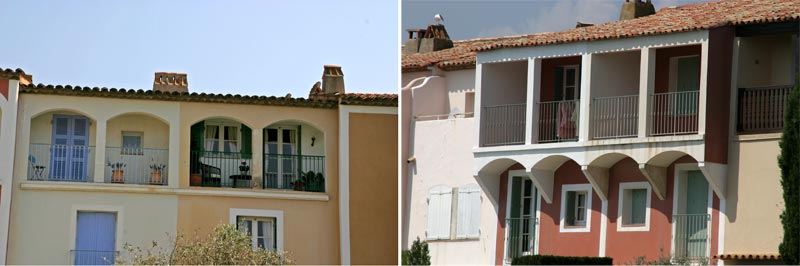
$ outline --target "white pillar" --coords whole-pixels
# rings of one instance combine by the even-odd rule
[[[525,123],[526,127],[525,144],[531,144],[538,139],[538,123],[534,122],[538,115],[538,108],[537,103],[539,102],[540,94],[541,59],[534,58],[528,60],[527,87],[527,91],[526,118]]]
[[[592,53],[582,54],[582,60],[580,77],[580,97],[579,122],[579,141],[589,141],[589,127],[590,125],[589,118],[591,98],[591,90],[590,86],[591,82],[591,73]]]
[[[638,112],[638,137],[643,138],[647,137],[650,120],[648,119],[649,113],[648,111],[650,107],[648,105],[650,95],[654,93],[655,79],[655,57],[656,51],[652,48],[642,48],[641,50],[639,87]]]
[[[709,42],[710,41],[706,40],[701,43],[701,54],[700,77],[700,81],[698,111],[698,135],[704,135],[706,128],[707,105],[708,83],[708,70]]]
[[[481,122],[482,104],[482,93],[481,89],[482,69],[482,64],[478,63],[475,69],[475,85],[474,114],[474,121],[477,121],[475,128],[474,135],[474,147],[480,147],[481,143],[481,138],[480,134],[482,121]]]
[[[253,168],[251,172],[252,180],[254,186],[257,183],[261,185],[255,188],[263,188],[264,183],[263,176],[263,172],[264,167],[263,162],[263,154],[264,156],[263,147],[263,129],[260,128],[256,129],[254,128],[251,135],[252,139],[251,138],[252,149],[251,147],[252,155],[252,164]],[[256,180],[261,180],[260,182],[256,182]]]
[[[104,179],[106,159],[106,141],[107,121],[106,117],[97,117],[95,123],[96,123],[95,132],[96,137],[95,144],[95,162],[93,182],[98,183],[103,183]]]
[[[16,134],[17,130],[18,80],[8,80],[8,98],[4,99],[0,96],[0,107],[2,110],[0,124],[0,150],[5,151],[0,153],[0,183],[2,186],[0,189],[0,263],[7,264],[6,255],[9,232],[11,195],[14,185],[13,186],[15,148]],[[25,180],[25,174],[16,178]],[[27,148],[25,148],[26,156],[27,158]]]
[[[174,116],[169,123],[168,167],[167,171],[168,175],[168,187],[174,188],[178,188],[180,185],[180,139],[181,125],[180,123],[179,112],[176,112],[175,118]]]

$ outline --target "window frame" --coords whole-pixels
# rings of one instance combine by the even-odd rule
[[[592,194],[592,185],[587,183],[588,184],[576,184],[562,185],[561,198],[560,221],[559,232],[565,233],[578,232],[591,232],[591,226]],[[585,225],[567,225],[566,216],[567,207],[566,204],[567,200],[566,199],[568,192],[585,192],[585,198],[586,198],[584,207],[585,221]],[[575,193],[576,197],[579,193]]]
[[[282,210],[273,210],[251,209],[245,209],[231,208],[229,211],[229,223],[238,227],[238,217],[263,218],[274,218],[275,234],[275,250],[281,253],[284,249],[284,214]]]
[[[144,147],[144,132],[136,131],[121,131],[120,155],[135,155],[142,156]],[[126,149],[125,141],[125,137],[139,137],[139,147],[134,150],[130,150]]]
[[[562,77],[562,99],[555,99],[558,101],[569,101],[576,100],[580,99],[580,65],[565,65],[561,67],[563,72]],[[568,80],[567,75],[568,70],[574,70],[574,75],[573,80],[574,84],[572,86],[568,86],[567,83]],[[571,88],[573,95],[572,99],[567,99],[567,90]]]
[[[205,120],[203,135],[204,133],[204,139],[203,148],[206,149],[207,148],[206,143],[210,138],[205,135],[208,131],[209,126],[217,126],[217,133],[219,137],[217,140],[217,146],[215,150],[205,150],[208,152],[214,152],[223,154],[230,153],[240,153],[242,149],[242,134],[241,132],[242,128],[242,124],[237,122],[224,121],[218,120]],[[237,129],[235,131],[236,133],[237,151],[225,152],[225,145],[227,144],[225,138],[225,128],[229,127],[233,127]]]
[[[619,182],[618,199],[617,218],[616,222],[617,226],[617,231],[622,232],[634,232],[649,231],[650,227],[650,219],[652,196],[652,186],[647,182]],[[644,224],[625,224],[624,222],[626,217],[625,214],[629,212],[625,208],[625,201],[630,199],[626,199],[626,190],[633,190],[636,189],[646,189],[645,218]]]
[[[250,233],[251,240],[251,244],[254,249],[258,248],[258,240],[260,237],[256,234],[259,222],[271,222],[273,231],[277,231],[276,224],[277,218],[273,217],[255,216],[237,216],[237,221],[236,226],[237,230],[240,230],[239,225],[240,227],[239,221],[250,221],[250,230],[246,232]],[[272,248],[265,247],[264,249],[269,250],[276,250],[277,244],[277,239],[276,234],[272,234]],[[266,234],[265,236],[262,238],[266,238]]]

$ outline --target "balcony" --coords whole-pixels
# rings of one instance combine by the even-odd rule
[[[650,121],[650,127],[649,131],[651,136],[679,135],[686,134],[696,134],[698,131],[698,117],[699,95],[699,91],[685,91],[681,92],[677,92],[657,93],[650,95],[650,102],[651,110],[649,119]]]
[[[594,139],[609,139],[633,137],[637,136],[638,127],[639,99],[638,95],[629,95],[627,96],[593,98],[591,105],[590,120],[591,130],[591,137]]]
[[[168,185],[168,180],[167,171],[169,154],[167,149],[133,148],[107,147],[106,152],[107,162],[105,168],[104,183],[162,185]]]
[[[325,156],[319,156],[300,155],[284,154],[264,154],[264,173],[265,181],[262,188],[269,189],[291,189],[296,191],[325,192]]]
[[[483,107],[481,130],[481,142],[482,146],[490,146],[513,145],[523,144],[525,140],[525,132],[526,104],[509,104],[503,105],[487,106]]]
[[[542,102],[538,103],[539,116],[537,121],[539,133],[538,142],[542,143],[559,142],[578,141],[578,123],[580,119],[579,107],[580,108],[579,100],[565,100],[561,101]]]
[[[245,188],[252,188],[252,177],[251,173],[252,161],[252,154],[241,152],[225,152],[213,151],[191,150],[190,155],[192,176],[190,180],[191,186],[214,187]]]
[[[747,88],[740,88],[738,94],[738,104],[737,129],[740,134],[780,132],[783,128],[784,113],[792,86],[789,85],[785,86],[778,86]]]
[[[77,265],[115,265],[115,258],[119,255],[119,251],[108,251],[86,250],[70,250],[70,263]]]
[[[30,144],[30,152],[28,158],[28,180],[60,181],[83,182],[91,182],[93,178],[93,173],[95,153],[95,147],[82,145],[37,144]]]
[[[683,260],[689,260],[693,261],[707,259],[708,255],[707,247],[709,242],[708,229],[708,222],[710,219],[710,214],[673,214],[674,241],[673,258]]]

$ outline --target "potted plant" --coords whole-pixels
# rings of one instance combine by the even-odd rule
[[[166,164],[151,163],[150,166],[151,171],[150,178],[150,183],[153,184],[162,184],[162,178],[161,180],[163,170],[166,168]]]
[[[112,175],[111,182],[114,183],[124,183],[124,170],[122,170],[126,165],[125,163],[119,162],[113,162],[115,163],[108,162],[107,165],[108,166],[112,169]]]
[[[242,161],[240,166],[239,167],[239,168],[241,175],[247,175],[248,171],[250,170],[250,166],[248,166],[246,161]]]

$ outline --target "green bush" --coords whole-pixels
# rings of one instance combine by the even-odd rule
[[[783,134],[780,143],[781,153],[778,160],[779,166],[781,170],[781,183],[783,191],[784,208],[783,212],[780,216],[783,227],[783,238],[782,242],[779,246],[779,253],[784,264],[791,265],[800,264],[800,222],[800,191],[798,188],[800,180],[800,81],[796,83],[789,96],[789,99],[785,110]]]
[[[411,249],[408,251],[404,251],[402,255],[402,261],[403,265],[431,265],[430,259],[429,250],[427,242],[420,240],[418,236],[417,239],[413,243]]]
[[[583,257],[563,256],[541,255],[531,255],[514,258],[512,261],[512,265],[613,265],[613,259],[609,257]]]

